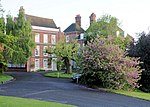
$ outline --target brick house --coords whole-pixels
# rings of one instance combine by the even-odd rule
[[[77,39],[79,44],[81,45],[79,46],[83,46],[84,33],[85,31],[81,26],[81,17],[78,13],[78,15],[76,15],[75,19],[75,23],[73,23],[64,30],[64,34],[66,39],[66,42],[70,42],[74,39]],[[89,18],[90,18],[90,24],[91,24],[96,21],[96,15],[93,13],[92,13]]]
[[[57,66],[55,62],[55,58],[51,58],[51,56],[46,53],[46,49],[49,48],[54,47],[56,43],[57,42],[61,39],[64,38],[64,34],[61,32],[60,27],[57,27],[53,19],[44,18],[36,16],[25,14],[25,19],[30,21],[30,22],[32,26],[32,33],[35,35],[34,38],[33,38],[36,44],[36,48],[32,51],[32,55],[29,59],[26,64],[16,64],[18,65],[10,64],[8,65],[10,69],[8,70],[15,71],[26,71],[28,72],[40,70],[57,70]],[[22,9],[23,9],[23,7],[19,8]]]
[[[64,30],[64,34],[66,39],[66,42],[70,42],[74,39],[78,39],[78,41],[81,45],[82,44],[82,40],[81,42],[79,37],[80,33],[81,35],[85,32],[83,28],[81,26],[81,16],[80,15],[76,15],[75,19],[75,23],[73,23]]]
[[[63,39],[63,33],[59,30],[61,29],[57,27],[53,19],[49,19],[35,16],[25,14],[27,15],[25,15],[27,19],[31,21],[32,29],[33,34],[35,34],[34,40],[36,44],[36,49],[33,50],[32,55],[29,59],[27,63],[27,71],[35,71],[40,69],[45,70],[57,70],[56,63],[54,58],[50,58],[50,56],[45,52],[47,48],[50,48],[55,45],[57,41],[59,41],[62,37]]]

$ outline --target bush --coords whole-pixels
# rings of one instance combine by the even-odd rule
[[[105,38],[101,38],[99,37],[97,38],[86,45],[83,51],[83,60],[82,65],[83,63],[83,69],[82,73],[81,82],[87,85],[100,85],[107,88],[118,89],[132,89],[139,86],[137,82],[140,78],[141,71],[139,69],[139,65],[138,67],[139,62],[137,58],[135,58],[127,57],[125,52],[121,49],[120,49],[118,45],[113,44],[112,37]]]
[[[149,70],[145,70],[142,72],[141,79],[140,81],[139,81],[141,85],[140,89],[145,92],[150,92],[150,70],[148,71]]]

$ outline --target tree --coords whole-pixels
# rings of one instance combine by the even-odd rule
[[[15,38],[15,37],[11,35],[7,35],[2,32],[0,32],[0,49],[1,47],[0,52],[0,71],[2,74],[5,70],[6,71],[9,60],[13,57],[13,54],[17,54],[15,55],[22,53],[22,51],[19,51],[19,48],[15,46],[17,45],[13,44],[16,42],[14,41],[18,38]]]
[[[118,19],[115,17],[110,16],[112,15],[103,15],[102,17],[97,20],[97,22],[92,23],[88,29],[87,29],[86,33],[85,44],[92,39],[94,39],[98,35],[106,37],[109,35],[116,35],[116,31],[118,30],[119,22],[118,24]]]
[[[76,41],[74,41],[71,43],[67,43],[63,40],[61,41],[59,41],[54,48],[50,48],[48,51],[49,54],[53,54],[53,56],[55,55],[57,59],[56,61],[61,65],[64,64],[66,68],[66,73],[72,73],[72,65],[71,60],[75,61],[77,57],[76,54],[77,56],[78,49],[78,45]]]
[[[112,15],[103,15],[99,20],[98,18],[97,22],[92,23],[89,28],[88,28],[86,32],[85,41],[84,40],[85,44],[86,44],[92,40],[93,39],[97,38],[98,36],[103,37],[108,37],[109,35],[114,36],[116,37],[112,39],[114,39],[116,43],[114,43],[120,46],[120,48],[121,48],[125,50],[127,49],[129,45],[133,42],[133,38],[131,36],[127,35],[127,37],[123,37],[125,36],[122,34],[121,34],[118,36],[116,36],[116,32],[118,31],[122,33],[123,31],[120,27],[119,29],[119,25],[120,25],[117,18],[115,17],[110,16]]]
[[[20,50],[18,50],[23,52],[17,55],[13,55],[15,56],[11,59],[12,63],[22,64],[26,63],[26,62],[28,59],[32,54],[32,50],[33,50],[35,46],[35,42],[33,41],[33,37],[34,35],[32,33],[32,28],[30,23],[27,19],[26,21],[25,14],[23,7],[21,7],[19,11],[18,17],[16,19],[14,23],[13,36],[18,38],[16,42],[15,43]],[[12,18],[8,17],[9,21],[8,19],[7,29],[8,33],[7,31],[8,35],[11,31],[13,25],[11,21],[11,19]]]
[[[34,48],[35,44],[33,40],[32,29],[30,22],[25,19],[24,11],[22,7],[19,12],[19,14],[14,23],[12,20],[12,18],[9,14],[7,17],[7,20],[6,27],[5,29],[5,25],[3,15],[1,16],[0,21],[0,72],[2,72],[6,70],[8,63],[11,63],[9,62],[16,64],[22,64],[26,63],[26,62],[31,55],[32,49]],[[0,12],[3,12],[2,8],[1,10],[0,8]],[[6,29],[6,31],[4,30]],[[4,33],[6,32],[6,34]]]
[[[20,48],[15,44],[18,39],[18,38],[13,36],[11,33],[5,34],[5,29],[7,29],[6,26],[8,27],[8,23],[5,27],[5,23],[4,19],[5,20],[3,16],[4,9],[3,11],[1,4],[0,6],[0,15],[1,13],[0,22],[0,73],[4,73],[2,72],[6,71],[8,63],[10,60],[11,59],[15,56],[12,55],[20,56],[18,55],[22,54],[22,52]]]
[[[7,19],[6,28],[6,33],[7,35],[12,34],[14,34],[14,24],[13,19],[11,15],[7,15]]]
[[[144,69],[141,76],[141,80],[139,81],[141,85],[140,89],[147,92],[150,92],[150,87],[149,82],[150,84],[150,33],[146,34],[147,33],[143,32],[139,34],[139,38],[136,44],[132,45],[131,49],[130,47],[130,51],[129,55],[132,56],[136,57],[140,57],[140,61],[144,63],[142,63],[140,64],[142,69]]]
[[[116,45],[112,36],[108,36],[107,38],[102,38],[100,37],[96,38],[90,42],[86,45],[83,51],[83,58],[82,65],[83,63],[81,82],[87,85],[100,85],[107,88],[120,89],[126,89],[128,90],[138,87],[138,83],[137,83],[140,78],[141,71],[138,66],[139,62],[137,58],[133,58],[126,56],[126,52],[117,45]]]

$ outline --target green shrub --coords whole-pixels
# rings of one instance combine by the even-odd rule
[[[83,69],[82,73],[81,82],[87,85],[102,85],[103,87],[115,89],[132,89],[139,86],[137,82],[140,78],[141,71],[139,69],[139,62],[137,58],[135,58],[127,57],[125,52],[123,51],[125,50],[120,49],[119,46],[114,44],[112,40],[113,40],[113,37],[103,38],[99,38],[101,37],[97,38],[86,45],[83,51],[83,60],[82,62],[83,66],[82,70]]]
[[[140,81],[139,81],[141,85],[140,89],[145,92],[150,92],[150,70],[148,71],[149,70],[145,70],[142,72],[141,79]]]

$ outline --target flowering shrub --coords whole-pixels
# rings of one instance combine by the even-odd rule
[[[112,37],[105,38],[101,38],[99,37],[97,38],[86,45],[83,51],[83,63],[82,61],[83,66],[82,77],[81,82],[86,84],[89,85],[100,85],[104,87],[115,89],[131,89],[139,86],[137,82],[140,78],[141,71],[139,69],[138,63],[139,65],[139,63],[137,58],[133,58],[126,56],[126,54],[123,50],[119,48],[119,46],[114,44],[112,40],[113,40]]]

